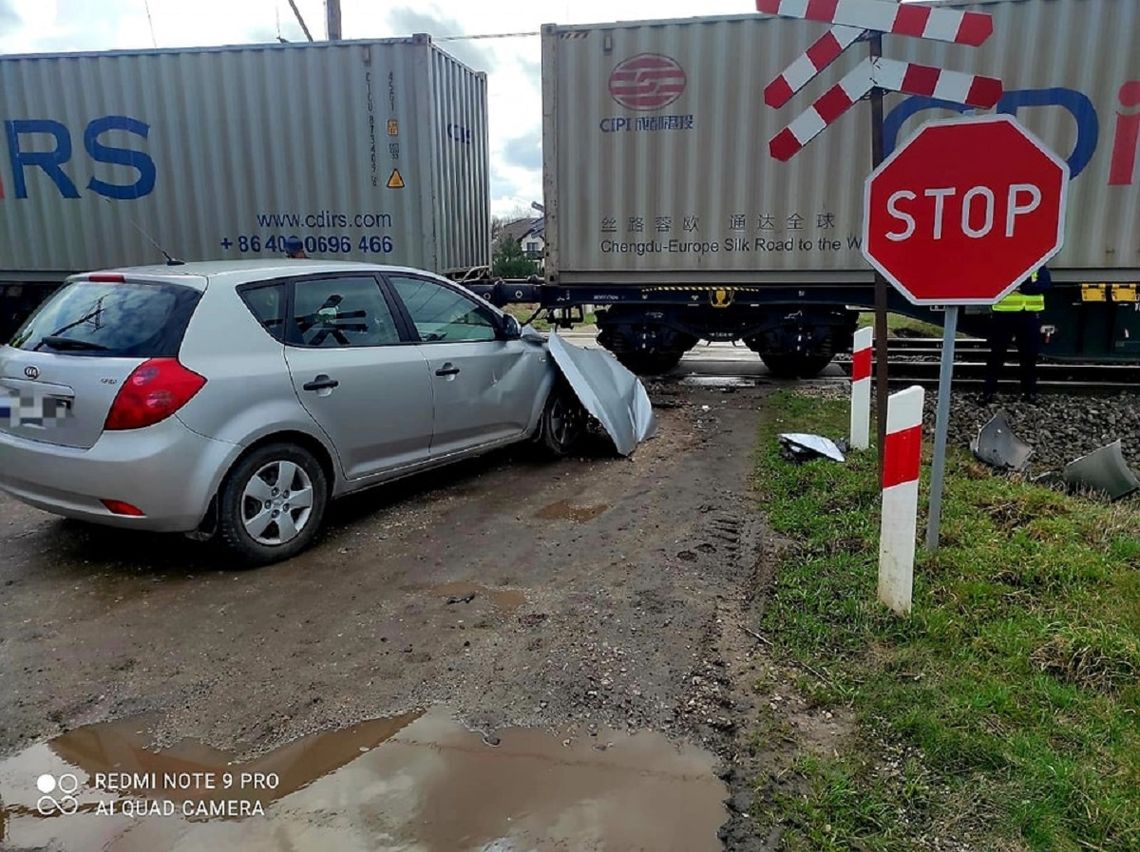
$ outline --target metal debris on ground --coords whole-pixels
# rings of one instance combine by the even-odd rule
[[[1012,430],[1005,411],[998,411],[979,431],[976,438],[970,442],[970,448],[976,458],[989,465],[1003,470],[1024,471],[1035,449],[1017,437]]]
[[[1105,494],[1112,500],[1118,500],[1140,490],[1140,480],[1129,467],[1122,452],[1122,443],[1119,439],[1067,464],[1063,472],[1064,483],[1072,490],[1088,490]]]
[[[799,463],[822,457],[839,462],[845,462],[845,457],[838,444],[830,439],[818,435],[802,433],[783,433],[778,435],[778,439],[781,446],[782,455],[788,460]]]

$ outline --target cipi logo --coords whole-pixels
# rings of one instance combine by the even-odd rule
[[[71,815],[78,811],[79,803],[75,795],[79,788],[78,778],[73,773],[63,773],[58,778],[46,773],[39,776],[36,781],[36,786],[41,795],[36,804],[37,810],[41,815],[48,816],[59,814]]]
[[[613,99],[621,106],[636,110],[652,110],[659,109],[675,101],[684,91],[687,80],[685,71],[675,59],[661,54],[643,53],[629,58],[616,65],[609,77],[609,91]]]

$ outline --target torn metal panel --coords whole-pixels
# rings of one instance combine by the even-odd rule
[[[647,393],[641,381],[606,351],[594,349],[585,349],[568,343],[556,334],[551,334],[547,341],[547,346],[556,363],[585,409],[600,422],[621,455],[629,456],[639,443],[656,435],[656,419]]]
[[[1063,473],[1065,484],[1072,489],[1087,489],[1105,494],[1114,501],[1140,490],[1140,481],[1129,467],[1123,455],[1121,440],[1113,442],[1071,462],[1065,466]]]
[[[835,442],[825,437],[817,435],[804,433],[783,433],[778,435],[778,439],[782,446],[798,461],[802,461],[817,457],[824,457],[839,462],[844,462],[845,458],[843,453]]]
[[[1024,470],[1035,449],[1023,441],[1014,434],[1005,411],[999,411],[980,429],[976,438],[971,442],[970,447],[975,457],[987,464],[1000,469],[1019,471]]]

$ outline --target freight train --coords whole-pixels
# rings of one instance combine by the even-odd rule
[[[824,24],[745,15],[542,28],[544,277],[526,282],[479,278],[489,256],[486,79],[437,50],[426,35],[404,40],[0,59],[0,108],[9,156],[1,154],[0,278],[13,319],[68,271],[154,259],[151,240],[189,259],[277,254],[284,234],[301,235],[314,254],[404,263],[454,274],[495,303],[533,302],[567,325],[594,305],[602,344],[639,373],[663,372],[700,340],[743,340],[776,374],[811,376],[849,346],[859,310],[873,304],[873,274],[860,252],[862,186],[871,166],[869,110],[856,105],[786,164],[769,156],[768,141],[867,54],[858,42],[785,106],[768,107],[762,90],[827,30]],[[1046,298],[1044,355],[1057,359],[1140,362],[1140,4],[1132,0],[953,0],[941,6],[991,13],[995,35],[979,48],[887,36],[884,56],[1000,78],[1005,91],[995,110],[1015,117],[1068,161],[1072,182],[1064,251],[1052,261],[1054,288]],[[887,154],[926,120],[970,111],[959,103],[888,94],[884,127]],[[939,311],[913,307],[891,290],[890,310],[938,323]],[[970,308],[961,319],[963,332],[983,333],[988,311]],[[300,92],[286,103],[275,92]]]

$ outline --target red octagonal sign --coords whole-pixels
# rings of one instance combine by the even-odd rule
[[[1014,289],[1027,276],[1060,250],[1063,242],[1065,202],[1069,177],[1068,165],[1008,115],[929,122],[877,168],[866,181],[862,251],[867,260],[914,304],[994,304]]]

